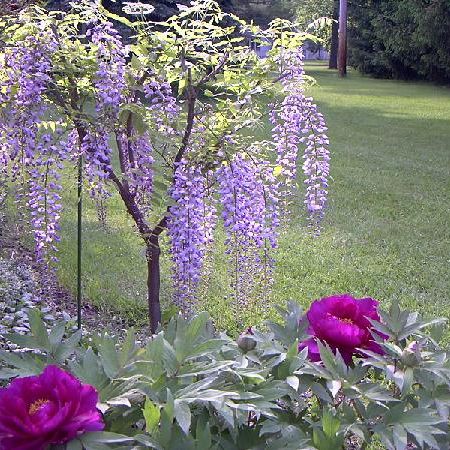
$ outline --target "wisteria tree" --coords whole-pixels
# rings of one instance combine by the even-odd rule
[[[281,226],[295,196],[297,168],[302,157],[306,188],[305,207],[313,234],[318,232],[326,204],[329,156],[325,122],[311,98],[306,95],[301,46],[306,35],[296,32],[290,22],[276,20],[265,32],[221,11],[214,0],[194,2],[164,23],[133,22],[114,16],[90,1],[76,2],[71,12],[49,12],[34,6],[13,19],[2,18],[3,40],[0,75],[0,157],[2,176],[9,177],[17,186],[16,200],[30,216],[38,260],[47,262],[54,258],[59,234],[58,224],[61,208],[59,180],[65,165],[80,161],[91,193],[102,209],[114,192],[119,194],[145,246],[148,266],[148,302],[151,331],[155,331],[161,321],[160,300],[160,234],[167,231],[170,238],[173,267],[174,301],[186,315],[195,309],[199,285],[206,269],[204,262],[213,244],[217,224],[221,218],[226,234],[226,245],[232,282],[232,303],[237,311],[249,301],[250,291],[260,284],[270,286],[273,268],[273,251],[277,246]],[[267,59],[260,59],[247,45],[249,37],[273,41],[273,47]],[[257,141],[253,131],[269,120],[273,126],[273,141]],[[125,46],[111,19],[118,20],[133,30],[134,38]],[[266,104],[272,104],[269,116]]]

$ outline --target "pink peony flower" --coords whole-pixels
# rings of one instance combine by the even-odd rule
[[[63,444],[85,432],[102,430],[104,426],[101,414],[97,409],[98,394],[94,387],[82,383],[76,378],[56,366],[47,366],[41,375],[14,379],[7,388],[0,388],[0,450],[43,450],[51,444]]]
[[[310,361],[320,361],[320,355],[317,343],[317,339],[328,344],[334,352],[338,350],[347,364],[351,363],[353,355],[358,354],[357,348],[367,349],[377,353],[383,353],[381,347],[374,341],[371,333],[372,325],[368,319],[380,321],[377,310],[378,302],[371,298],[356,299],[348,294],[343,294],[324,298],[313,302],[307,314],[309,325],[308,333],[313,337],[299,344],[299,351],[307,347]]]

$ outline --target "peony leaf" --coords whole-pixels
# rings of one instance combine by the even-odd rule
[[[115,345],[114,339],[108,336],[103,336],[99,341],[98,347],[99,349],[99,354],[105,374],[111,379],[116,378],[121,368],[117,351]]]
[[[328,380],[326,384],[331,393],[333,397],[334,399],[341,388],[342,386],[342,385],[341,381],[337,380]]]
[[[185,434],[189,433],[191,422],[191,413],[189,405],[181,400],[177,399],[174,401],[175,418],[181,428]]]
[[[151,434],[154,434],[158,428],[160,417],[160,411],[158,407],[148,398],[147,398],[144,406],[143,413],[146,424],[146,431]]]
[[[295,391],[297,391],[299,387],[299,379],[297,376],[293,375],[292,376],[288,376],[286,379],[287,384],[292,387]]]
[[[79,439],[78,438],[74,440],[73,440],[66,444],[66,450],[83,450],[83,447]]]
[[[335,417],[328,410],[324,410],[322,418],[322,428],[325,435],[326,436],[331,439],[335,438],[339,430],[340,424],[340,420]]]
[[[402,425],[398,424],[395,424],[393,428],[393,438],[396,450],[403,450],[407,448],[408,442],[407,437],[407,433],[405,429]]]
[[[197,421],[196,434],[197,450],[210,450],[212,446],[212,439],[209,422],[205,422],[199,418]]]
[[[92,444],[104,444],[121,443],[134,441],[135,440],[131,437],[116,433],[103,431],[101,432],[89,432],[82,435],[79,438],[83,445],[88,450],[90,449]]]

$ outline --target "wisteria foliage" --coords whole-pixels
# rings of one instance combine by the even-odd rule
[[[273,142],[268,144],[257,143],[244,147],[237,145],[237,128],[227,129],[216,142],[212,159],[198,157],[210,151],[215,128],[220,127],[208,104],[197,104],[191,129],[186,132],[178,125],[184,111],[169,82],[160,73],[138,70],[127,62],[129,51],[110,22],[93,19],[86,32],[88,55],[94,55],[94,72],[86,77],[95,101],[95,121],[84,120],[81,113],[59,124],[52,134],[45,129],[45,116],[54,87],[52,58],[61,44],[50,29],[20,40],[5,50],[0,90],[0,101],[9,111],[1,115],[0,127],[2,176],[9,172],[13,179],[21,181],[18,202],[26,197],[38,258],[43,261],[54,257],[59,236],[59,220],[62,206],[59,180],[64,162],[82,158],[91,194],[102,202],[110,195],[108,185],[115,181],[121,195],[137,210],[135,220],[144,240],[147,221],[151,219],[156,166],[166,161],[164,152],[155,153],[154,133],[174,142],[185,151],[173,159],[173,175],[167,192],[173,203],[167,209],[165,226],[171,243],[175,303],[188,315],[195,310],[199,287],[205,270],[204,260],[211,251],[219,216],[225,229],[232,297],[237,309],[245,308],[250,301],[255,285],[262,282],[270,289],[274,264],[273,250],[277,247],[281,222],[293,197],[301,151],[306,190],[305,203],[312,230],[318,233],[327,201],[329,166],[329,155],[325,121],[312,99],[306,95],[302,51],[298,48],[285,50],[275,61],[281,66],[282,100],[272,104]],[[141,130],[133,126],[131,112],[137,109],[145,112],[147,129]],[[116,177],[113,166],[114,138],[119,152],[120,173]],[[246,107],[249,96],[237,99],[236,105]],[[124,112],[128,114],[128,120],[123,120]]]

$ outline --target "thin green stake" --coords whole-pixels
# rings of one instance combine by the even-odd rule
[[[78,159],[78,189],[77,228],[77,325],[78,329],[81,329],[82,315],[81,311],[82,301],[82,269],[81,264],[82,266],[82,181],[83,183],[82,173],[83,165],[82,156],[80,155]]]

